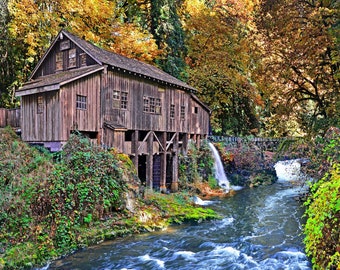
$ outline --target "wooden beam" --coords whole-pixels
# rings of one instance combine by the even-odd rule
[[[166,152],[170,146],[173,142],[176,136],[176,133],[174,133],[174,134],[171,139],[171,140],[167,142],[166,148]]]
[[[148,153],[147,157],[146,170],[146,187],[150,189],[154,188],[153,187],[153,148],[153,136],[151,136],[147,135],[147,151]],[[151,134],[151,132],[147,133],[150,134]]]
[[[151,133],[152,135],[153,131],[149,131],[145,137],[144,138],[142,142],[144,142],[140,144],[138,148],[138,152],[139,151],[141,146],[142,146],[145,141],[147,141],[147,140],[149,137]]]
[[[172,176],[171,191],[173,192],[177,192],[178,190],[178,158],[178,134],[176,131],[175,135],[176,135],[174,139],[173,146],[173,150],[172,167]]]
[[[165,150],[162,154],[161,152],[161,173],[160,186],[160,190],[161,192],[165,192],[167,191],[166,184],[166,177],[168,168],[167,167],[167,161],[166,157],[167,157],[166,151]],[[166,132],[162,132],[161,136],[162,148],[164,149],[166,148],[167,138],[167,134]],[[171,169],[170,167],[169,169]]]
[[[139,132],[138,130],[134,130],[132,134],[131,151],[131,152],[133,155],[132,160],[136,169],[136,170],[138,174],[138,167],[139,151],[138,152],[139,146],[138,148],[139,141],[138,143],[139,137]]]

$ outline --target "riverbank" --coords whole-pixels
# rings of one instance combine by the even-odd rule
[[[118,237],[124,237],[129,235],[161,230],[164,230],[171,225],[187,222],[197,223],[206,220],[220,218],[213,210],[195,206],[191,201],[190,197],[184,194],[167,194],[151,193],[146,196],[144,200],[138,202],[138,208],[133,212],[124,211],[106,220],[94,222],[91,224],[77,228],[76,246],[73,245],[67,252],[61,253],[55,253],[55,250],[43,250],[47,248],[42,242],[35,242],[27,241],[10,246],[0,255],[0,269],[20,269],[22,268],[29,269],[35,266],[42,266],[48,262],[68,255],[79,250],[101,243],[108,240],[112,240]],[[42,257],[42,251],[45,253]]]
[[[136,175],[133,164],[127,156],[119,154],[113,151],[106,151],[90,144],[88,140],[77,136],[73,137],[58,155],[52,155],[44,150],[30,147],[22,141],[9,129],[0,131],[0,150],[2,154],[0,161],[0,236],[0,269],[27,269],[45,264],[49,261],[99,243],[119,237],[148,231],[163,230],[171,224],[176,224],[184,222],[200,222],[204,220],[219,218],[213,210],[196,206],[192,200],[190,193],[163,194],[144,189]]]

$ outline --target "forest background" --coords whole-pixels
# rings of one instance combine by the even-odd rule
[[[194,86],[198,91],[198,95],[212,110],[211,120],[213,132],[220,135],[297,136],[324,134],[330,126],[339,126],[340,103],[339,99],[340,77],[339,71],[340,55],[340,2],[335,0],[115,0],[0,0],[0,107],[13,108],[20,105],[14,94],[16,89],[29,78],[31,72],[61,28],[64,28],[108,50],[155,65],[174,76]]]

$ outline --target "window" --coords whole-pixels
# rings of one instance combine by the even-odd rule
[[[120,91],[118,90],[113,90],[113,108],[118,108],[116,109],[120,108]]]
[[[155,98],[151,97],[149,98],[150,102],[150,113],[155,113]]]
[[[143,112],[144,112],[148,113],[149,111],[149,98],[144,96],[143,99]]]
[[[161,114],[161,100],[160,98],[156,98],[155,103],[155,113],[157,114]]]
[[[193,107],[193,112],[194,114],[198,114],[198,107]]]
[[[117,90],[113,90],[112,94],[113,104],[113,108],[120,109],[127,109],[128,105],[128,92],[121,91]]]
[[[126,92],[121,92],[121,103],[120,105],[121,109],[127,109],[128,99],[128,93]]]
[[[176,105],[172,104],[170,106],[170,118],[174,118],[175,116],[175,106]]]
[[[70,48],[70,40],[65,40],[67,41],[62,41],[60,44],[60,51],[66,50]]]
[[[43,113],[44,106],[43,103],[43,98],[42,96],[38,96],[37,99],[37,113],[39,114]]]
[[[81,53],[79,56],[80,61],[79,59],[80,65],[82,67],[87,65],[86,59],[87,61],[87,55],[85,53]]]
[[[86,110],[87,108],[87,98],[86,96],[78,95],[76,97],[76,108],[82,110]]]
[[[63,70],[63,52],[59,52],[57,53],[56,54],[56,71]]]
[[[155,114],[161,114],[161,99],[159,98],[144,96],[143,99],[143,112]]]
[[[185,106],[181,106],[180,117],[181,120],[185,120]]]
[[[68,52],[68,59],[69,57],[68,67],[71,68],[76,67],[76,49],[70,49]]]

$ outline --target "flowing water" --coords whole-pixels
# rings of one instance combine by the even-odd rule
[[[235,195],[228,198],[212,200],[207,207],[212,208],[223,216],[222,220],[207,221],[196,224],[189,224],[171,227],[164,231],[138,235],[107,242],[95,247],[74,254],[67,258],[53,262],[46,269],[159,269],[259,269],[263,270],[294,269],[311,269],[311,265],[304,252],[301,233],[303,209],[296,198],[301,191],[300,187],[292,184],[283,177],[278,182],[272,185],[251,189],[247,188],[237,191]]]
[[[228,192],[230,189],[230,184],[228,179],[225,173],[221,159],[217,149],[215,147],[212,143],[209,143],[209,147],[211,150],[215,161],[214,165],[215,173],[215,177],[218,181],[219,186],[223,188]]]

